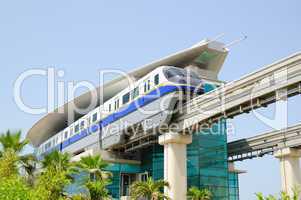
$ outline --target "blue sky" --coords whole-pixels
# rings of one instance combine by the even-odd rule
[[[240,37],[244,34],[248,36],[248,39],[230,48],[230,52],[219,76],[221,80],[229,81],[240,77],[276,60],[289,55],[301,49],[301,26],[300,1],[185,1],[143,1],[139,0],[125,1],[32,1],[0,1],[0,51],[1,85],[0,89],[1,99],[1,117],[0,130],[4,131],[8,129],[20,129],[25,133],[42,115],[31,115],[24,113],[15,105],[13,97],[13,84],[19,74],[28,69],[53,67],[65,70],[65,75],[60,81],[76,81],[87,80],[98,83],[98,70],[105,68],[109,68],[129,70],[156,59],[187,47],[207,37],[213,37],[221,33],[225,33],[222,41],[227,43]],[[280,189],[279,162],[271,156],[237,163],[238,167],[249,172],[240,176],[240,187],[241,199],[254,199],[254,192],[261,191],[265,193],[277,193]],[[234,135],[230,136],[229,140],[251,136],[271,129],[250,114],[245,114],[234,119],[235,131]],[[26,81],[23,87],[22,93],[26,103],[38,107],[46,104],[46,79],[41,77],[35,77]],[[297,123],[301,118],[299,114],[300,97],[294,97],[289,102],[289,124]],[[267,116],[273,116],[273,106],[259,110]]]

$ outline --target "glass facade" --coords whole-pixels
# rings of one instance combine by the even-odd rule
[[[218,122],[210,126],[210,128],[202,130],[193,134],[193,142],[187,146],[187,179],[188,187],[195,186],[199,188],[208,188],[213,194],[213,200],[239,200],[238,191],[238,174],[228,172],[227,151],[227,143],[226,120],[223,119]],[[119,199],[120,189],[120,178],[122,173],[143,173],[147,172],[154,180],[163,179],[164,169],[164,150],[163,146],[157,144],[141,150],[141,165],[134,165],[116,164],[107,169],[112,171],[114,176],[112,184],[109,187],[112,197]],[[205,92],[212,90],[216,86],[209,84],[204,85]]]
[[[121,180],[121,174],[125,173],[132,174],[136,174],[140,173],[141,170],[140,165],[130,164],[113,164],[109,166],[105,169],[111,172],[113,176],[111,182],[111,184],[107,187],[109,191],[111,196],[115,199],[119,199],[121,191],[120,192]]]
[[[188,187],[195,186],[201,188],[207,188],[212,191],[214,200],[238,200],[238,180],[237,174],[232,173],[228,173],[227,150],[226,125],[224,120],[211,126],[211,128],[194,134],[192,144],[187,145],[187,175]],[[113,164],[108,170],[113,171],[113,181],[109,188],[113,197],[118,199],[120,192],[120,175],[123,173],[144,173],[146,172],[156,180],[163,179],[164,168],[163,146],[158,145],[154,145],[146,149],[142,150],[142,154],[141,165]]]
[[[238,177],[238,173],[232,172],[230,172],[229,175],[229,200],[239,200],[239,186]]]
[[[154,180],[163,179],[164,173],[164,149],[162,145],[156,144],[147,149],[143,150],[141,162],[142,162],[141,167],[141,172],[148,172],[149,176],[151,176]]]
[[[105,169],[113,173],[112,183],[108,186],[108,190],[110,191],[110,195],[115,199],[119,199],[120,197],[121,191],[121,187],[122,179],[121,181],[122,174],[131,174],[131,175],[135,174],[137,175],[142,173],[146,173],[154,179],[156,180],[161,179],[163,179],[164,168],[163,160],[164,162],[163,151],[163,146],[157,144],[145,149],[141,150],[143,155],[141,161],[141,165],[133,164],[112,164],[108,167]]]
[[[193,135],[193,143],[187,146],[187,171],[188,187],[195,186],[199,188],[208,188],[213,194],[213,199],[223,200],[224,199],[228,199],[229,194],[228,190],[228,173],[227,150],[227,143],[225,121],[222,121],[213,125],[212,125],[210,129],[204,130],[200,132]]]

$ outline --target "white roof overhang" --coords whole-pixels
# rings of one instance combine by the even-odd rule
[[[228,49],[224,48],[224,44],[216,41],[204,40],[199,43],[191,47],[165,57],[140,67],[127,74],[138,79],[160,66],[174,66],[183,68],[190,65],[196,65],[205,70],[209,71],[217,76],[221,68],[228,53]],[[91,96],[91,92],[89,91],[77,97],[73,100],[68,102],[59,108],[45,116],[37,122],[34,125],[27,133],[27,137],[33,145],[36,147],[53,135],[64,129],[67,125],[68,113],[74,113],[74,120],[79,119],[82,115],[75,112],[74,105],[75,105],[79,108],[86,108],[90,104]],[[95,89],[98,101],[97,103],[98,107],[101,104],[100,99],[102,98],[104,102],[109,99],[128,85],[128,79],[125,77],[119,77],[114,79]],[[102,96],[99,91],[104,91]],[[58,112],[58,110],[62,111],[64,112]]]

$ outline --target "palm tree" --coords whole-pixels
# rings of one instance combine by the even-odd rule
[[[108,165],[104,160],[103,161],[99,155],[93,156],[89,156],[85,157],[81,157],[80,162],[79,160],[76,164],[77,167],[80,172],[85,172],[90,176],[84,182],[85,187],[88,189],[90,195],[90,199],[95,200],[102,200],[107,199],[109,198],[108,191],[106,187],[110,182],[111,173],[104,171],[104,168],[108,166]]]
[[[106,187],[109,183],[109,181],[105,180],[98,180],[94,181],[88,181],[86,184],[87,189],[89,190],[90,198],[92,200],[103,200],[110,199],[109,193]]]
[[[163,191],[164,187],[169,187],[169,183],[163,180],[154,181],[152,178],[148,178],[145,182],[139,181],[133,183],[131,187],[131,197],[135,200],[139,199],[140,198],[145,198],[148,200],[156,200],[171,199],[167,196],[161,191]]]
[[[24,169],[26,182],[31,186],[33,186],[35,178],[36,173],[35,173],[37,169],[37,161],[38,163],[36,156],[33,154],[29,154],[21,156],[20,157],[20,162],[23,169]]]
[[[187,196],[189,200],[211,200],[212,198],[212,193],[207,189],[200,189],[196,187],[191,187],[188,191]]]
[[[21,140],[21,131],[20,131],[13,133],[12,134],[9,130],[5,133],[1,133],[0,136],[0,143],[2,147],[0,151],[1,151],[1,154],[6,151],[6,150],[11,149],[18,154],[22,152],[23,151],[25,146],[29,143],[29,141],[25,139],[26,140]]]
[[[104,168],[108,166],[108,163],[103,160],[102,159],[99,155],[93,156],[89,155],[91,156],[83,157],[81,157],[80,161],[75,165],[81,170],[88,173],[90,177],[90,180],[103,180],[107,179],[111,177],[111,173],[104,171]]]
[[[60,199],[65,199],[68,195],[66,191],[67,186],[72,182],[73,165],[70,160],[70,155],[67,153],[62,153],[58,151],[54,151],[46,155],[45,155],[41,163],[42,170],[37,179],[33,195],[35,198],[33,199],[42,199],[47,200]]]
[[[5,151],[0,158],[0,183],[2,179],[3,180],[13,177],[14,177],[18,175],[18,167],[17,169],[18,157],[17,155],[13,150],[9,149]]]
[[[23,168],[25,172],[29,182],[31,185],[33,182],[33,175],[35,170],[36,160],[35,156],[33,154],[21,155],[26,145],[29,143],[27,139],[23,140],[21,138],[21,131],[19,131],[12,133],[9,130],[5,133],[0,134],[0,143],[1,147],[0,152],[0,157],[3,157],[5,153],[6,154],[11,154],[12,157],[16,157],[14,163],[12,163],[12,168],[16,168],[18,167]],[[19,171],[15,169],[16,173]]]
[[[53,170],[60,171],[65,171],[70,172],[70,169],[71,171],[73,165],[70,160],[71,158],[69,154],[67,153],[62,153],[56,150],[46,155],[41,162],[42,166],[43,169],[52,168]]]

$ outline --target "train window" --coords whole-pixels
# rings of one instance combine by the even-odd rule
[[[109,104],[109,112],[111,112],[111,104]]]
[[[115,108],[113,109],[117,110],[119,107],[119,99],[115,100],[114,106]]]
[[[144,81],[144,93],[145,93],[150,90],[150,80],[148,79]]]
[[[148,83],[147,86],[148,92],[150,89],[150,80],[148,80],[147,83]]]
[[[131,94],[132,94],[132,99],[133,99],[139,96],[139,88],[138,87],[134,88],[134,89]]]
[[[87,121],[87,126],[89,127],[91,122],[91,118],[92,117],[88,116]]]
[[[157,85],[159,84],[159,74],[156,74],[154,77],[154,84]]]
[[[76,124],[75,127],[74,131],[76,134],[79,130],[79,124]]]
[[[179,69],[171,68],[166,71],[165,72],[166,77],[169,78],[176,76],[185,76],[185,74]]]
[[[47,142],[49,143],[46,143],[45,148],[45,150],[48,150],[51,146],[51,142]]]
[[[64,134],[64,139],[66,140],[68,137],[68,131],[65,131]]]
[[[92,117],[92,122],[98,121],[97,120],[97,113],[94,113]]]
[[[129,102],[130,100],[130,93],[125,93],[127,94],[123,95],[122,99],[122,103],[125,104]]]
[[[70,132],[69,136],[72,136],[74,132],[73,131],[73,127],[70,127]]]
[[[147,91],[147,84],[148,83],[144,82],[144,93],[148,92]]]
[[[85,121],[84,120],[80,122],[80,128],[81,130],[84,129],[85,125]]]

